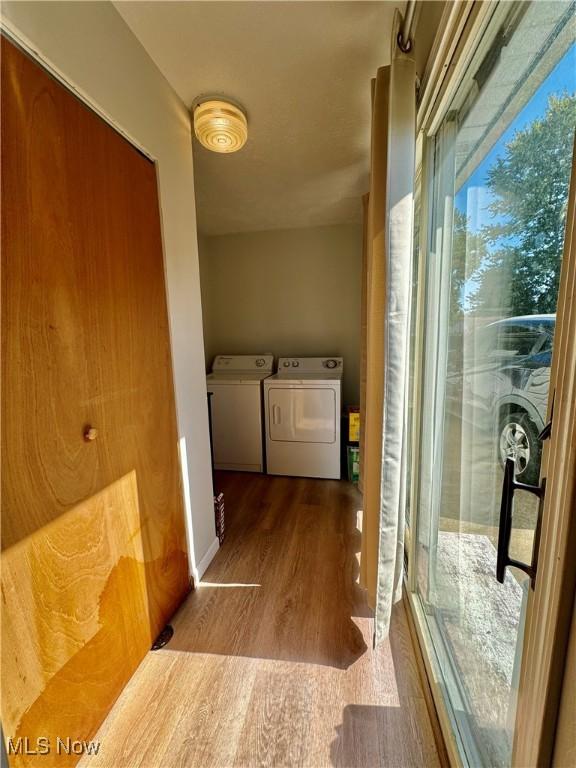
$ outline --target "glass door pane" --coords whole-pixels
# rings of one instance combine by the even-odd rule
[[[496,4],[488,29],[430,147],[433,156],[429,195],[431,201],[427,276],[422,424],[419,479],[420,489],[416,552],[417,589],[442,673],[442,683],[471,765],[502,766],[510,765],[525,608],[530,583],[521,571],[509,568],[503,585],[496,582],[495,573],[503,463],[508,456],[514,458],[517,480],[538,484],[542,444],[538,436],[546,422],[555,319],[576,114],[576,49],[574,43],[574,2],[545,2]],[[527,494],[515,502],[511,553],[520,560],[531,562],[537,511],[536,497]]]

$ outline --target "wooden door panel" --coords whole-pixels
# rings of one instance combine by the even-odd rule
[[[3,43],[2,79],[2,234],[2,386],[3,488],[2,543],[4,548],[25,537],[97,489],[97,452],[82,441],[82,425],[95,417],[88,403],[93,399],[93,382],[89,376],[84,325],[73,321],[83,313],[83,296],[74,283],[85,283],[85,263],[75,257],[75,233],[65,219],[65,212],[73,210],[74,200],[62,168],[66,161],[66,148],[61,137],[62,118],[50,93],[38,93],[38,108],[27,99],[17,79],[20,74],[10,62],[11,47]],[[13,479],[25,489],[26,514],[12,514],[11,503],[21,495],[16,487],[10,492]],[[49,200],[52,219],[41,225],[42,210]],[[60,457],[57,463],[52,462],[53,455]]]
[[[141,539],[136,474],[132,472],[43,527],[41,534],[25,538],[4,552],[2,558],[2,590],[4,603],[2,617],[2,714],[5,736],[27,738],[32,748],[39,737],[85,739],[95,733],[111,703],[120,693],[150,644],[146,580]],[[48,764],[73,765],[77,758],[63,755]],[[14,760],[15,765],[35,764],[34,756]],[[46,757],[38,757],[39,764],[46,764]]]
[[[164,275],[155,165],[6,39],[2,40],[2,715],[5,736],[90,738],[157,634],[189,589]],[[46,763],[46,757],[18,757],[13,764]],[[88,424],[97,430],[96,440],[86,441],[83,435]]]

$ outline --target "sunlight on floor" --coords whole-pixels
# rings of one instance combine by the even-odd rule
[[[198,589],[207,588],[258,588],[262,586],[261,584],[253,583],[218,583],[201,581],[197,586]]]
[[[241,476],[231,473],[218,478],[228,499],[228,536],[196,591],[190,594],[172,621],[174,636],[165,648],[147,655],[96,736],[103,746],[98,756],[90,760],[89,768],[150,768],[188,766],[211,768],[290,766],[294,768],[357,768],[378,765],[439,767],[438,757],[402,603],[394,606],[391,636],[375,649],[372,645],[373,615],[358,584],[361,516],[358,497],[347,484],[257,476]]]

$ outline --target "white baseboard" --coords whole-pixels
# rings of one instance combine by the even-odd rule
[[[199,582],[219,549],[219,541],[217,537],[215,537],[212,543],[203,557],[198,564],[193,575],[195,583]]]

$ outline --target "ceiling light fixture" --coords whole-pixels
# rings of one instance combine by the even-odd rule
[[[228,99],[224,99],[212,97],[198,97],[193,106],[193,113],[194,131],[197,138],[202,145],[209,150],[219,153],[231,153],[240,150],[246,142],[248,133],[246,114],[242,107]]]

